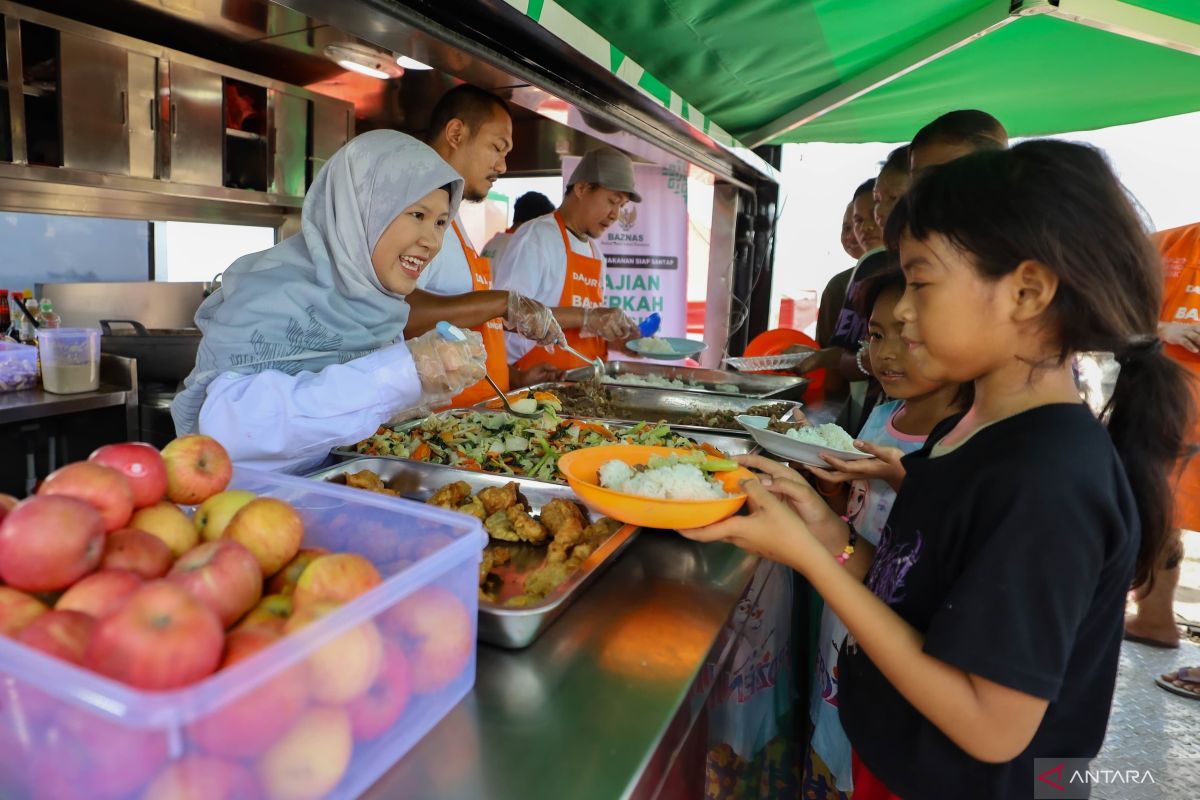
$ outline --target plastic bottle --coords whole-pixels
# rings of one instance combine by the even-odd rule
[[[20,328],[21,343],[32,344],[36,342],[36,328],[32,322],[37,316],[40,310],[36,299],[30,295],[25,301],[25,307],[29,314],[22,316]]]
[[[61,328],[61,317],[53,310],[52,301],[47,298],[43,298],[40,303],[40,312],[37,318],[40,328]]]
[[[9,294],[8,290],[0,289],[0,337],[7,336],[11,327],[11,320],[9,304]]]
[[[21,323],[23,319],[23,315],[20,310],[24,302],[24,297],[22,291],[12,291],[10,297],[10,327],[4,332],[14,341],[20,343],[21,341],[20,337]]]

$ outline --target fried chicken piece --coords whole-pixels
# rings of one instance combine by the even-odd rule
[[[382,494],[396,496],[398,493],[386,487],[379,475],[370,470],[363,470],[345,475],[345,485],[351,487]]]
[[[471,487],[465,481],[457,481],[439,489],[425,502],[428,504],[454,510],[471,496]]]
[[[572,565],[568,562],[560,563],[547,563],[529,574],[524,582],[525,596],[536,601],[545,597],[570,577],[578,565]]]
[[[483,502],[478,497],[472,496],[460,505],[455,508],[456,511],[474,516],[482,522],[486,519],[488,515]]]
[[[606,541],[618,530],[622,527],[622,523],[616,520],[607,517],[603,517],[587,526],[583,533],[583,541],[589,544],[593,549],[598,547]]]
[[[528,542],[532,544],[543,544],[550,535],[545,527],[532,518],[521,508],[513,506],[488,516],[484,524],[485,528],[492,537],[503,541],[516,542]]]
[[[518,504],[518,486],[516,482],[511,482],[502,487],[490,486],[480,491],[477,496],[482,502],[489,516],[497,512]]]
[[[555,542],[568,546],[578,543],[583,537],[583,533],[586,522],[582,513],[574,503],[563,499],[554,499],[542,507],[540,513],[540,520],[552,533]]]
[[[507,508],[504,512],[512,524],[520,541],[528,542],[532,544],[543,544],[549,537],[549,532],[545,526],[533,518],[522,508],[514,506]]]
[[[546,564],[562,563],[567,560],[567,546],[560,542],[556,541],[552,541],[547,548]]]
[[[571,549],[570,561],[577,561],[581,563],[594,552],[594,547],[590,544],[585,542],[577,545]]]

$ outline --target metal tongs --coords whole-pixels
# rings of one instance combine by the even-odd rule
[[[593,380],[599,382],[604,372],[605,364],[600,358],[591,359],[576,350],[569,344],[564,336],[563,340],[555,346],[562,348],[579,359],[592,366],[594,371]]]
[[[493,389],[502,402],[505,409],[508,413],[516,417],[528,419],[539,419],[541,414],[534,412],[518,412],[511,405],[505,393],[485,371],[484,377]],[[466,334],[456,326],[445,321],[441,321],[436,324],[436,329],[443,339],[450,341],[466,341]]]

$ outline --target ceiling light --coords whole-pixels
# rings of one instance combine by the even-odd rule
[[[396,57],[396,64],[404,69],[408,69],[420,71],[433,69],[430,66],[404,55],[400,55]]]
[[[326,57],[335,62],[344,69],[382,80],[399,77],[403,74],[403,70],[395,64],[390,53],[385,53],[363,44],[348,42],[340,42],[327,45],[324,51]]]

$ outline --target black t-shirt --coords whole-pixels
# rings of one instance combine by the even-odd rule
[[[930,449],[958,420],[948,420],[930,436],[925,448],[902,459],[907,471],[867,578],[867,585],[925,637],[924,652],[947,663],[1000,684],[1050,701],[1030,746],[1012,762],[989,765],[968,755],[918,712],[891,685],[850,637],[839,658],[839,715],[851,743],[868,769],[905,800],[1031,798],[1035,757],[1094,757],[1102,743],[1112,699],[1123,628],[1123,611],[1140,537],[1136,506],[1121,463],[1106,431],[1082,404],[1040,406],[982,429],[956,450],[931,459]]]
[[[863,282],[889,268],[895,262],[886,250],[878,249],[863,256],[854,271],[847,288],[846,295],[833,332],[827,346],[835,346],[856,353],[860,347],[860,342],[866,337],[868,326],[868,318],[860,314],[857,309],[857,293]]]

